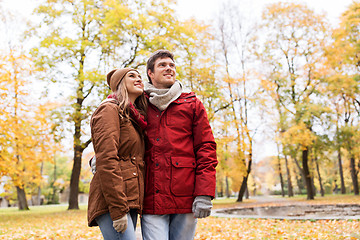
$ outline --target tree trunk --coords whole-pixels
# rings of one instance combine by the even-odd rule
[[[223,196],[222,194],[223,190],[223,186],[221,185],[223,185],[221,180],[220,179],[219,183],[216,183],[215,194],[216,194],[215,198],[221,197]],[[220,191],[219,193],[218,187],[220,184]]]
[[[37,205],[41,205],[41,189],[40,184],[38,188],[37,201]],[[43,167],[44,163],[42,162],[41,163],[40,174],[42,177],[43,173]]]
[[[306,188],[305,187],[303,183],[304,179],[303,181],[304,178],[303,178],[301,173],[299,177],[299,174],[297,174],[296,177],[296,181],[298,188],[298,194],[302,194],[302,190]]]
[[[311,177],[308,165],[308,153],[309,151],[307,147],[306,149],[302,151],[302,156],[303,170],[305,181],[307,192],[307,200],[314,200],[314,196],[312,184],[311,179]]]
[[[220,181],[220,191],[219,195],[220,197],[224,197],[223,183],[224,182]]]
[[[56,158],[54,155],[54,177],[52,185],[52,188],[53,192],[51,198],[51,203],[53,204],[58,203],[56,199],[56,188],[55,183],[57,179],[57,171]]]
[[[299,179],[298,175],[295,176],[297,176],[296,180],[297,178],[297,183],[299,190],[299,194],[302,194],[302,190],[305,189],[305,185],[304,187],[305,181],[305,176],[303,170],[300,166],[298,161],[296,157],[296,154],[294,154],[293,157],[295,163],[299,171],[301,177]]]
[[[254,180],[253,189],[253,196],[256,196],[257,187],[255,182]]]
[[[36,198],[37,202],[36,205],[41,205],[41,191],[42,191],[40,186],[38,187],[37,200]]]
[[[339,146],[338,151],[338,159],[339,171],[341,183],[341,192],[342,194],[346,194],[346,190],[344,180],[343,170],[342,163],[341,150]]]
[[[69,205],[68,209],[79,209],[78,201],[79,185],[79,181],[81,169],[81,162],[82,150],[80,146],[75,146],[74,149],[74,159],[73,166],[70,183]]]
[[[81,128],[82,124],[82,110],[84,98],[84,80],[81,80],[84,74],[84,69],[85,53],[83,50],[80,54],[81,57],[79,61],[79,69],[77,74],[79,81],[77,89],[77,95],[76,102],[74,108],[73,123],[74,121],[74,137],[73,135],[74,143],[74,155],[72,172],[70,182],[69,206],[68,209],[79,209],[78,200],[79,186],[79,182],[81,170],[81,166],[82,154],[83,150],[87,147],[87,144],[91,142],[89,140],[88,143],[82,144],[81,139],[82,132]]]
[[[249,192],[248,187],[246,184],[245,197],[247,199],[249,199]]]
[[[311,177],[311,181],[313,190],[314,198],[316,196],[317,192],[315,185],[315,176],[312,175]],[[314,159],[311,159],[311,163],[313,163]],[[315,169],[312,169],[312,172],[315,172]],[[312,164],[310,165],[314,166],[316,165]]]
[[[229,184],[228,177],[228,176],[225,177],[226,189],[226,197],[229,198],[230,198]]]
[[[336,126],[337,144],[338,162],[339,167],[339,171],[341,183],[341,192],[342,194],[346,194],[346,190],[344,181],[343,168],[342,164],[341,147],[340,133],[339,128],[339,117],[338,117]]]
[[[285,195],[284,189],[284,185],[282,173],[280,158],[279,154],[278,156],[278,168],[280,180],[281,188],[282,197],[286,196]]]
[[[317,193],[316,188],[314,182],[314,177],[311,177],[311,183],[314,196],[315,197]]]
[[[243,200],[244,195],[246,191],[247,185],[247,181],[248,177],[243,177],[243,179],[239,192],[237,200],[237,202],[242,202]]]
[[[24,189],[17,186],[16,187],[17,192],[18,206],[19,210],[29,210],[28,204],[26,198],[25,190]]]
[[[355,162],[355,159],[353,155],[352,154],[350,160],[351,176],[353,185],[354,193],[355,195],[359,195],[359,188],[357,174]]]
[[[237,202],[242,202],[243,197],[245,192],[247,188],[247,183],[248,177],[251,171],[252,161],[252,147],[249,152],[249,160],[247,170],[247,176],[243,178],[242,184],[240,188],[237,200]],[[250,143],[250,146],[252,146],[252,143]]]
[[[289,197],[293,197],[294,196],[292,183],[291,179],[291,175],[288,163],[287,155],[285,155],[285,161],[286,167],[287,177],[288,191],[288,195]]]
[[[319,183],[320,187],[320,191],[322,198],[325,194],[325,192],[322,184],[322,180],[319,168],[319,166],[317,158],[315,158],[316,168],[318,176]]]

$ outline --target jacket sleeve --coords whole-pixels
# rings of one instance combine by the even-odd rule
[[[195,196],[204,195],[210,196],[213,198],[215,197],[216,177],[216,171],[215,167],[217,166],[216,144],[213,135],[207,116],[206,110],[201,101],[196,98],[195,105],[195,110],[193,126],[194,149],[196,161],[196,170],[195,189],[194,194]]]
[[[106,202],[107,203],[112,220],[116,220],[120,218],[129,211],[124,188],[123,180],[119,163],[118,151],[120,142],[120,122],[118,108],[115,104],[107,103],[99,106],[92,117],[91,122],[91,129],[93,142],[96,158],[96,173],[100,181],[100,186]]]

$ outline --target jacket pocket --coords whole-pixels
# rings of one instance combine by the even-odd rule
[[[171,160],[172,165],[171,172],[171,179],[170,188],[172,193],[176,196],[192,196],[194,192],[195,184],[195,170],[196,166],[195,159],[191,158],[181,157],[172,157]]]
[[[134,200],[139,198],[139,190],[138,179],[138,175],[136,167],[132,167],[134,168],[130,168],[125,170],[121,170],[123,179],[125,189],[125,193],[127,197],[127,200]]]

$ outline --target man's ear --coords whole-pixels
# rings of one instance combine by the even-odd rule
[[[151,69],[148,69],[147,75],[148,74],[150,76],[152,74]]]
[[[150,78],[151,80],[153,76],[154,75],[152,71],[151,72],[151,68],[150,70],[149,68],[147,73]]]

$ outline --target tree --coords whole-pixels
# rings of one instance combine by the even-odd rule
[[[282,166],[280,155],[279,153],[277,159],[277,164],[276,164],[278,168],[278,172],[280,180],[281,190],[282,197],[284,197],[285,196],[284,185],[282,171],[281,165]],[[279,145],[278,148],[278,152],[280,152],[279,149]]]
[[[239,178],[237,176],[241,175],[239,192],[237,201],[241,201],[247,191],[247,182],[251,169],[253,158],[253,138],[257,128],[253,126],[254,122],[250,121],[252,112],[255,107],[255,94],[257,90],[256,84],[251,75],[251,72],[249,67],[252,55],[250,50],[255,28],[239,9],[235,5],[227,4],[222,11],[218,21],[218,27],[215,34],[215,39],[217,40],[221,55],[219,59],[219,69],[221,69],[221,77],[224,93],[227,109],[223,114],[229,114],[235,142],[234,150],[237,173],[234,174],[233,179]]]
[[[46,104],[36,106],[29,96],[31,82],[28,77],[32,75],[33,67],[30,59],[23,54],[17,52],[10,48],[6,56],[2,56],[0,60],[2,67],[0,71],[1,100],[0,109],[1,107],[0,128],[2,133],[0,139],[1,143],[0,152],[0,157],[2,164],[0,170],[0,175],[10,177],[11,184],[16,187],[19,210],[29,210],[25,192],[26,188],[31,187],[39,191],[40,182],[42,178],[40,168],[42,162],[47,161],[51,158],[54,147],[53,143],[49,137],[49,131],[51,124],[47,115],[50,105]]]
[[[56,154],[52,162],[46,162],[44,165],[44,175],[48,176],[47,180],[44,184],[44,189],[43,187],[45,198],[48,204],[59,204],[59,192],[63,192],[68,185],[69,185],[71,173],[71,160],[67,157]]]
[[[360,64],[360,16],[359,12],[360,2],[354,1],[342,15],[339,28],[335,29],[333,33],[333,43],[327,47],[327,57],[329,66],[332,68],[333,72],[327,79],[327,92],[331,97],[331,101],[334,105],[334,111],[336,122],[336,137],[340,177],[341,181],[341,192],[345,193],[344,179],[342,171],[342,159],[341,148],[345,149],[349,155],[352,182],[355,195],[359,195],[358,168],[356,165],[356,148],[357,144],[355,140],[356,138],[357,126],[359,122],[360,104],[359,98]]]
[[[283,132],[283,143],[292,144],[299,147],[302,155],[302,170],[307,190],[307,199],[314,199],[309,162],[309,151],[315,136],[313,125],[314,121],[325,111],[316,97],[321,78],[325,73],[322,65],[323,47],[327,40],[327,25],[324,21],[324,15],[317,15],[311,10],[304,5],[291,3],[276,3],[268,6],[263,13],[263,22],[262,27],[263,31],[269,33],[261,39],[264,43],[259,54],[267,70],[263,70],[265,74],[264,80],[271,91],[270,95],[273,97],[274,101],[279,103],[286,113],[287,121],[291,123],[287,129]]]
[[[293,197],[294,195],[292,182],[291,178],[291,174],[288,160],[286,153],[284,157],[285,158],[285,162],[287,175],[288,195],[289,197]]]
[[[87,127],[90,116],[96,106],[109,92],[104,75],[114,68],[129,67],[143,67],[146,59],[150,52],[160,48],[164,48],[174,51],[176,56],[181,56],[186,47],[186,39],[195,32],[190,29],[194,26],[185,26],[175,16],[174,1],[170,0],[164,1],[141,1],[133,0],[129,1],[99,0],[59,0],[55,1],[47,1],[36,9],[35,13],[43,18],[40,25],[33,28],[31,35],[40,38],[40,45],[32,51],[37,60],[37,64],[43,69],[43,78],[47,81],[62,84],[66,83],[69,87],[68,92],[67,118],[72,125],[73,143],[73,166],[70,184],[69,209],[78,209],[79,180],[81,169],[81,160],[83,151],[91,142]]]
[[[4,167],[1,172],[1,175],[11,176],[11,180],[17,191],[18,205],[20,210],[29,210],[25,193],[25,183],[31,178],[36,179],[40,176],[36,176],[37,170],[31,167],[36,167],[36,162],[30,165],[29,164],[29,160],[33,157],[29,154],[34,144],[30,136],[23,132],[24,129],[31,130],[31,126],[25,121],[24,114],[26,106],[24,103],[24,96],[27,94],[24,88],[25,82],[21,79],[20,74],[25,74],[25,72],[29,72],[31,71],[20,66],[27,66],[25,56],[15,56],[12,50],[8,56],[2,58],[1,79],[2,89],[9,94],[2,101],[3,114],[1,127],[4,134],[1,149],[1,159],[4,164]]]
[[[331,143],[328,139],[327,136],[323,135],[325,136],[317,136],[312,147],[312,154],[311,152],[313,163],[315,166],[318,179],[319,183],[321,197],[325,195],[325,191],[320,169],[320,167],[321,161],[318,159],[323,159],[322,163],[326,159],[325,155],[327,155],[330,151],[331,153]]]

